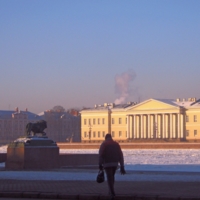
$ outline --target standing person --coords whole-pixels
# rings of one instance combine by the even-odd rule
[[[115,195],[114,187],[115,177],[115,173],[117,169],[118,165],[119,162],[120,164],[120,171],[123,176],[126,173],[124,167],[124,161],[123,154],[121,150],[121,148],[119,144],[113,140],[111,134],[107,133],[105,137],[105,141],[101,144],[99,151],[99,169],[101,170],[105,169],[106,174],[107,178],[108,188],[109,186],[109,192],[111,196],[111,199],[114,199]]]

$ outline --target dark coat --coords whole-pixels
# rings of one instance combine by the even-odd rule
[[[99,165],[103,165],[104,168],[109,167],[118,166],[118,163],[120,163],[120,166],[124,166],[124,162],[123,153],[122,153],[120,145],[112,139],[111,138],[107,138],[101,145],[99,151]]]

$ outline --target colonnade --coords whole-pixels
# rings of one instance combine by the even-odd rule
[[[155,138],[153,139],[160,138],[183,138],[184,127],[183,126],[183,114],[177,113],[160,113],[156,114],[131,114],[127,115],[127,138],[136,139],[142,139]]]

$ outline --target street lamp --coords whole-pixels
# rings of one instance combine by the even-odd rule
[[[89,124],[89,142],[91,142],[91,133],[92,127],[90,123]]]

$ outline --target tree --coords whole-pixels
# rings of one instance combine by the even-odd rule
[[[65,111],[64,107],[63,107],[59,105],[55,106],[51,109],[51,110],[55,112],[65,112]]]

